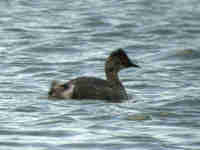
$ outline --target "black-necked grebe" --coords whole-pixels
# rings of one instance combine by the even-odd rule
[[[93,77],[80,77],[69,81],[65,83],[60,83],[56,81],[53,81],[49,93],[49,97],[52,97],[64,99],[95,99],[106,100],[112,102],[120,102],[123,100],[127,100],[128,98],[127,94],[124,87],[120,81],[118,76],[118,72],[123,69],[125,68],[134,67],[140,67],[137,65],[132,63],[131,61],[126,54],[124,50],[120,48],[112,52],[108,58],[107,59],[105,64],[105,68],[106,80],[101,79]]]

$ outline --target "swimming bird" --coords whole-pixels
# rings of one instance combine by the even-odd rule
[[[53,81],[51,85],[51,87],[48,93],[48,96],[51,97],[63,99],[77,99],[81,100],[86,99],[93,99],[106,100],[110,102],[121,102],[128,99],[128,96],[124,87],[119,79],[119,78],[118,74],[120,70],[131,67],[139,67],[138,65],[131,62],[125,51],[121,48],[119,48],[111,53],[109,57],[106,60],[104,69],[106,77],[106,80],[94,77],[79,77],[71,80],[65,83],[60,83],[57,81]]]

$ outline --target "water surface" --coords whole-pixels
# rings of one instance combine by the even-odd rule
[[[199,37],[200,33],[199,0],[179,0],[175,1],[167,0],[162,2],[158,0],[151,1],[147,0],[101,1],[61,1],[45,0],[41,1],[29,0],[15,0],[11,1],[1,0],[0,5],[0,72],[0,148],[7,150],[19,150],[23,149],[30,150],[62,150],[69,149],[114,150],[118,149],[129,150],[135,149],[169,150],[174,149],[179,150],[198,150],[200,146],[200,121],[199,117],[200,111],[199,91],[200,75],[200,64]],[[131,100],[118,104],[108,103],[96,100],[76,101],[69,100],[63,101],[53,100],[47,100],[47,92],[52,80],[66,81],[84,75],[104,78],[104,65],[105,59],[111,51],[120,47],[125,49],[132,60],[140,65],[142,69],[128,69],[121,72],[120,77],[128,92]]]

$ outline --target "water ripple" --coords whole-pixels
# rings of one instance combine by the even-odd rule
[[[25,149],[30,150],[57,149],[62,150],[67,149],[127,149],[163,149],[167,150],[198,149],[200,144],[199,123],[199,83],[200,79],[199,52],[199,0],[166,1],[128,0],[115,2],[114,0],[108,1],[54,1],[50,0],[38,1],[13,0],[9,1],[1,0],[0,5],[0,67],[1,71],[0,98],[0,149],[12,150]],[[130,100],[117,104],[96,100],[87,100],[83,101],[48,99],[47,93],[52,80],[66,81],[81,76],[94,76],[105,79],[104,68],[105,59],[111,51],[120,47],[125,49],[132,60],[142,67],[136,70],[131,68],[120,72],[120,78],[127,90]]]

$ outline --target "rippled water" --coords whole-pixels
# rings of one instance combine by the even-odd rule
[[[200,113],[199,87],[200,79],[200,53],[199,49],[200,37],[200,6],[198,0],[167,0],[163,1],[155,0],[127,0],[121,1],[111,0],[93,1],[89,0],[83,1],[45,0],[41,1],[31,0],[1,0],[0,5],[0,67],[1,71],[0,80],[0,149],[5,150],[48,150],[83,149],[100,150],[137,149],[168,150],[175,149],[198,150],[200,146],[200,121],[199,117]],[[55,79],[65,81],[82,75],[95,76],[104,79],[104,61],[111,51],[120,47],[125,49],[129,56],[140,65],[142,69],[128,69],[121,72],[120,76],[129,94],[132,98],[128,101],[118,104],[108,103],[96,100],[76,101],[69,100],[63,101],[53,101],[46,98],[50,82]]]

